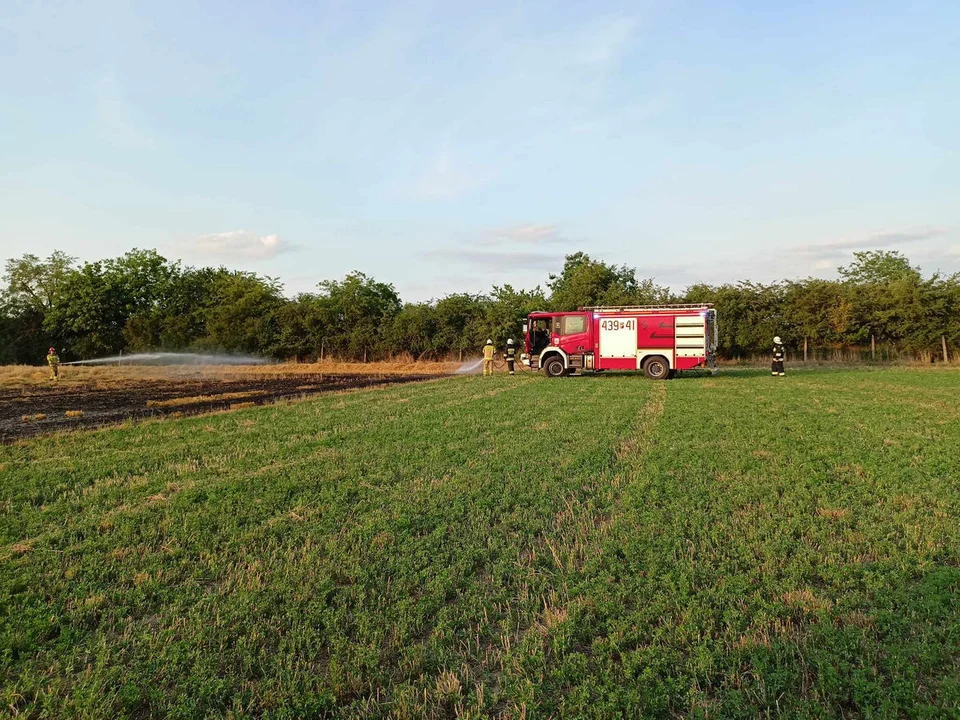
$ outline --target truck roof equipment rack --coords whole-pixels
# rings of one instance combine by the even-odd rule
[[[701,310],[706,310],[714,308],[712,303],[691,303],[687,304],[674,304],[652,305],[630,306],[586,306],[578,309],[585,312],[590,311],[595,312],[599,311],[653,313],[666,311]]]

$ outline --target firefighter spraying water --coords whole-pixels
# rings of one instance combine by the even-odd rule
[[[492,339],[488,339],[483,349],[483,376],[493,375],[494,367],[494,360],[495,350]]]

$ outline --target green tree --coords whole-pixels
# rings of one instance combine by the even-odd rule
[[[57,304],[63,284],[74,271],[75,258],[60,251],[54,251],[45,261],[32,254],[26,254],[16,259],[8,259],[5,265],[4,281],[6,286],[4,290],[5,299],[10,303],[11,308],[28,309],[44,314]]]
[[[922,278],[919,269],[912,266],[907,258],[898,251],[887,251],[877,250],[854,252],[854,260],[850,265],[838,267],[838,273],[842,279],[853,284],[878,284],[894,282],[903,280],[918,281]]]
[[[55,332],[48,331],[45,326],[47,314],[57,305],[64,282],[74,271],[75,259],[59,251],[54,251],[45,261],[30,253],[5,262],[4,285],[0,296],[0,363],[34,363],[40,361],[50,345],[62,346],[62,338]]]
[[[455,293],[432,303],[402,304],[393,286],[358,273],[320,284],[320,293],[284,298],[277,280],[222,268],[184,268],[152,251],[134,250],[120,257],[75,265],[74,259],[59,251],[43,260],[32,254],[6,261],[0,297],[0,362],[39,362],[49,344],[56,345],[64,359],[110,355],[125,349],[211,349],[303,358],[317,357],[321,348],[348,359],[372,359],[406,351],[419,358],[477,352],[488,336],[500,346],[510,337],[520,340],[520,323],[534,309],[572,310],[585,305],[658,304],[674,300],[670,291],[650,279],[638,279],[634,269],[596,261],[584,253],[569,254],[560,273],[550,277],[548,299],[539,287],[528,291],[506,285],[493,287],[489,296]],[[768,352],[772,336],[778,334],[796,351],[808,337],[818,346],[845,346],[869,343],[870,337],[914,354],[940,351],[941,336],[960,354],[960,275],[924,277],[901,253],[885,251],[855,252],[853,263],[839,269],[840,280],[809,279],[784,283],[697,284],[689,287],[681,300],[714,303],[718,311],[721,352],[732,357]]]
[[[45,326],[59,336],[73,353],[83,357],[117,353],[128,345],[129,339],[124,333],[131,318],[142,315],[142,320],[132,326],[132,336],[143,346],[151,344],[152,338],[149,319],[165,295],[171,278],[177,274],[177,267],[152,250],[143,251],[135,249],[118,258],[86,263],[78,271],[69,273],[59,285],[57,301],[46,315]]]
[[[718,317],[718,339],[722,353],[730,358],[769,352],[773,337],[779,334],[788,345],[795,345],[797,338],[784,319],[784,287],[777,283],[766,285],[744,281],[735,285],[729,284],[717,286],[698,284],[689,287],[682,298],[685,302],[714,303]]]
[[[169,281],[166,293],[156,313],[159,330],[159,348],[167,350],[182,350],[197,346],[203,346],[207,331],[207,317],[218,302],[218,289],[228,282],[233,273],[224,267],[214,268],[209,267],[197,268],[188,267],[182,270]]]
[[[461,293],[448,295],[436,302],[437,331],[434,337],[434,350],[439,354],[457,353],[466,354],[479,352],[486,339],[485,308],[488,299],[482,296]]]
[[[41,361],[48,347],[56,342],[56,338],[43,329],[44,315],[37,311],[16,306],[7,298],[0,296],[0,364],[23,363],[34,364]]]
[[[277,328],[277,313],[285,302],[281,295],[281,286],[277,279],[259,277],[253,273],[236,271],[219,278],[214,286],[212,302],[207,309],[205,321],[206,333],[198,344],[203,348],[223,351],[261,354],[267,352],[275,345]]]
[[[294,358],[298,360],[318,359],[323,348],[328,329],[324,309],[315,294],[303,293],[279,306],[276,312],[277,332],[275,341],[270,351],[271,355],[281,358]]]
[[[849,266],[837,268],[850,302],[850,327],[845,340],[849,343],[864,343],[875,337],[877,341],[902,348],[923,311],[918,307],[922,279],[919,270],[911,266],[908,259],[897,251],[864,251],[854,253],[854,260]]]
[[[389,342],[395,352],[408,352],[418,360],[437,354],[434,345],[434,338],[438,330],[437,309],[430,303],[405,304],[393,322]]]
[[[393,285],[378,282],[361,272],[349,273],[342,281],[321,281],[318,301],[323,311],[326,327],[330,329],[329,339],[331,347],[343,357],[351,359],[373,359],[377,354],[384,355],[392,350],[388,344],[393,320],[401,311],[401,302]]]
[[[787,327],[786,334],[793,338],[799,347],[805,337],[814,346],[834,346],[844,343],[852,329],[852,308],[848,289],[841,283],[835,281],[811,278],[805,280],[786,283],[784,297],[784,319]]]
[[[547,284],[551,291],[550,306],[555,311],[572,311],[584,306],[633,304],[637,298],[639,289],[634,270],[625,266],[617,266],[594,260],[584,253],[579,252],[566,256],[564,266],[559,275],[551,275]]]
[[[522,324],[530,313],[547,308],[547,302],[539,286],[532,291],[516,290],[510,285],[494,286],[491,296],[484,304],[484,320],[482,333],[494,341],[498,348],[502,348],[511,337],[520,345],[523,337]]]

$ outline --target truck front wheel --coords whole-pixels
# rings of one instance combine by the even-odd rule
[[[558,377],[563,375],[567,372],[563,361],[559,356],[554,355],[543,364],[545,374],[549,377]]]
[[[646,377],[656,380],[668,379],[670,373],[669,365],[666,359],[661,356],[655,356],[646,360],[643,366]]]

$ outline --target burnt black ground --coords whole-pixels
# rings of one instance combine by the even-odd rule
[[[320,393],[366,387],[375,385],[413,382],[436,378],[430,375],[337,375],[324,374],[276,378],[265,377],[226,381],[214,379],[172,380],[148,380],[115,387],[97,387],[49,385],[0,390],[0,442],[7,443],[20,439],[64,429],[93,427],[134,419],[165,416],[175,413],[194,414],[229,408],[232,404],[251,402],[259,405],[283,399],[294,399]],[[257,394],[250,397],[214,398],[188,404],[165,407],[148,407],[147,402],[247,392]],[[46,419],[24,422],[23,417],[43,413]],[[66,411],[83,411],[83,417],[68,418]]]

